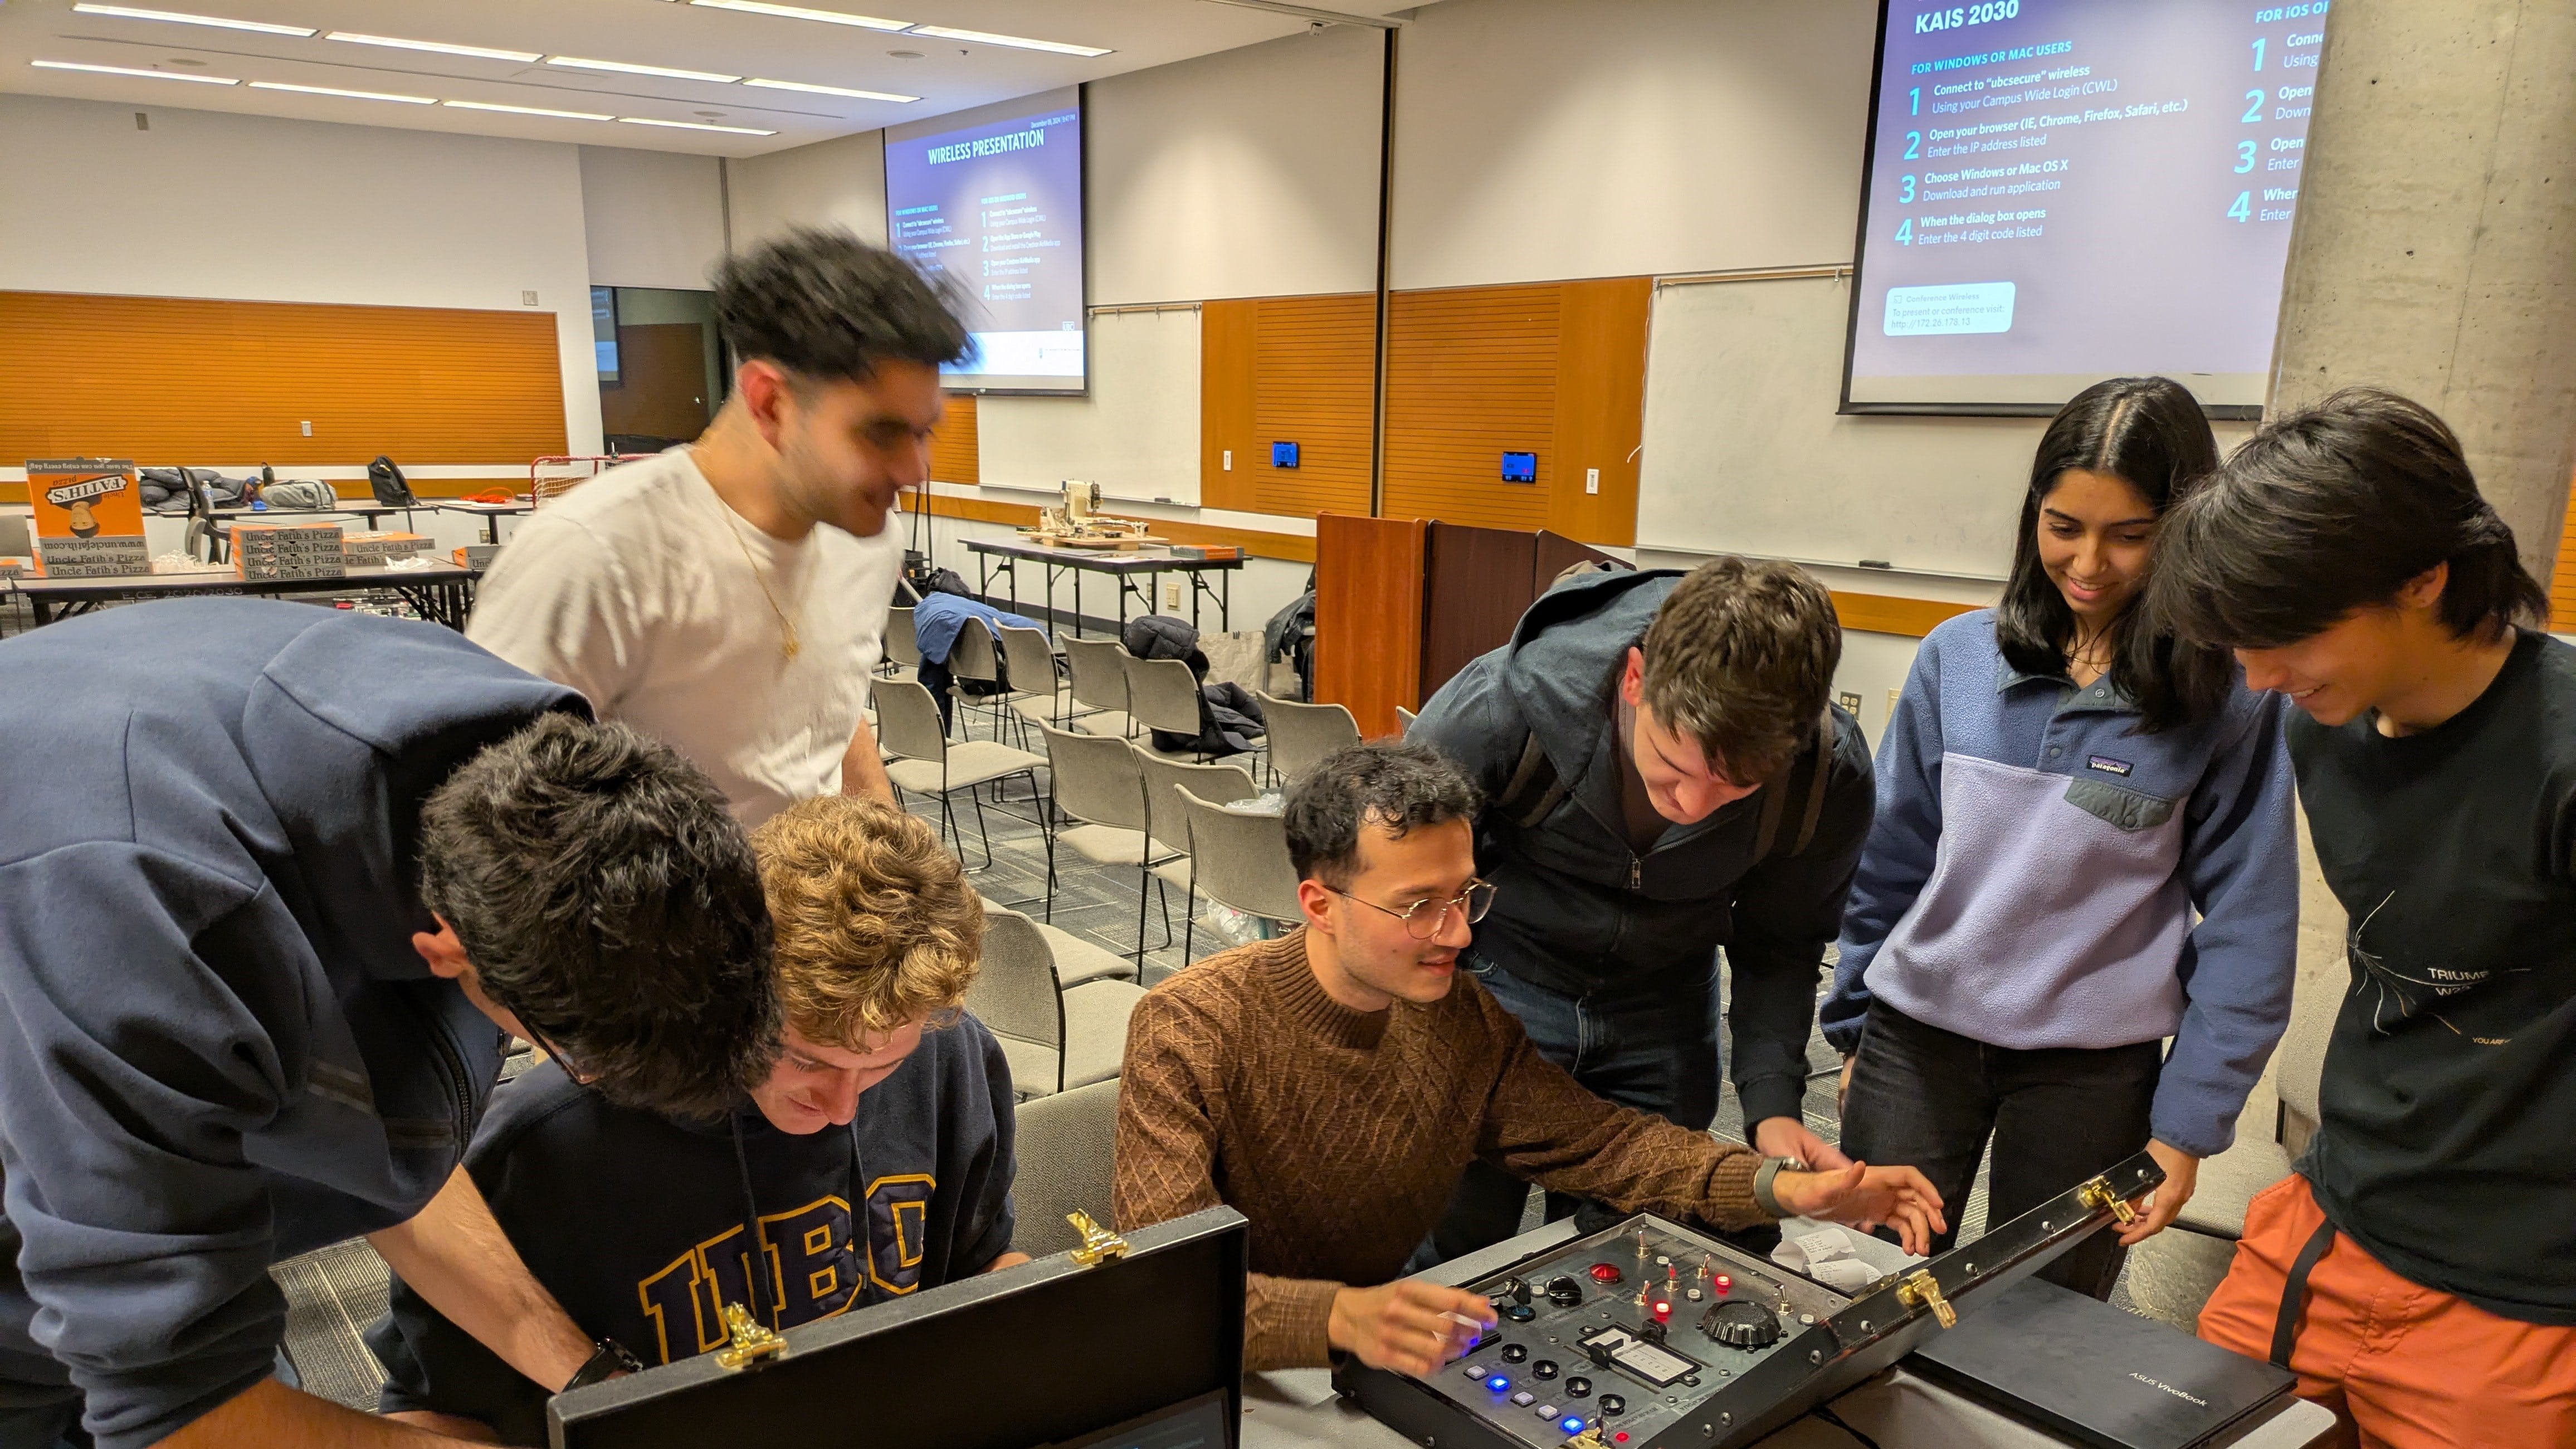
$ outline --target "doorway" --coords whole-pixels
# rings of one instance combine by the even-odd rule
[[[602,419],[607,445],[612,452],[651,453],[697,438],[725,397],[727,381],[714,319],[714,298],[710,291],[650,288],[594,287],[593,294],[594,329],[598,348]]]

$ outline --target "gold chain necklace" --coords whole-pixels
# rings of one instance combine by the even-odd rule
[[[769,587],[765,571],[753,557],[740,530],[740,524],[733,511],[720,494],[716,494],[716,500],[728,533],[737,544],[757,586],[777,619],[781,632],[781,650],[783,658],[792,660],[801,652],[801,642],[795,624]],[[710,484],[710,493],[716,492]]]

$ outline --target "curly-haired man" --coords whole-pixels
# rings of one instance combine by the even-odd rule
[[[723,1345],[722,1305],[741,1303],[763,1324],[786,1328],[1011,1263],[1013,1147],[1010,1077],[998,1044],[960,1005],[981,953],[983,906],[927,823],[871,798],[831,796],[804,801],[771,818],[753,837],[774,929],[785,1051],[767,1079],[729,1112],[702,1119],[616,1107],[550,1062],[501,1087],[466,1164],[532,1272],[588,1331],[615,1339],[645,1363],[673,1362]],[[545,1393],[457,1329],[398,1280],[389,1313],[368,1334],[390,1374],[380,1405],[406,1422],[468,1437],[543,1444]]]
[[[511,539],[481,589],[468,637],[521,668],[580,690],[603,718],[623,720],[669,742],[716,779],[747,827],[798,800],[845,790],[894,797],[862,711],[902,561],[901,535],[886,523],[899,491],[926,478],[926,443],[944,411],[938,370],[970,345],[954,300],[900,258],[842,232],[799,231],[722,264],[715,277],[718,326],[736,361],[733,392],[695,444],[607,472],[529,520]]]

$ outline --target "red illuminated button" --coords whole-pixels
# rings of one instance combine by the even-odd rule
[[[1658,1299],[1652,1302],[1651,1309],[1655,1317],[1659,1320],[1668,1320],[1672,1311],[1670,1301]]]
[[[1621,1281],[1622,1275],[1618,1268],[1608,1263],[1597,1263],[1589,1269],[1589,1276],[1597,1282],[1604,1284],[1614,1284]]]
[[[1619,1431],[1614,1436],[1614,1442],[1620,1443],[1624,1443],[1628,1441],[1629,1435],[1624,1431]]]

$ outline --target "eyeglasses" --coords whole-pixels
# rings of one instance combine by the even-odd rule
[[[1402,910],[1379,905],[1337,888],[1326,887],[1347,899],[1402,920],[1410,937],[1422,940],[1433,939],[1444,929],[1451,911],[1461,911],[1466,922],[1472,925],[1482,920],[1491,906],[1497,887],[1489,882],[1473,879],[1457,897],[1446,901],[1425,898]]]

